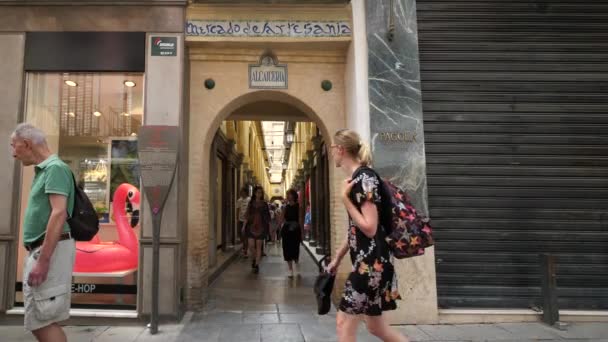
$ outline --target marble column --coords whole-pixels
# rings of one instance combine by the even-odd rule
[[[370,136],[375,168],[384,177],[389,179],[403,188],[410,194],[417,208],[428,213],[425,160],[422,101],[419,66],[416,6],[415,0],[376,0],[366,2],[366,12],[370,114]],[[438,319],[434,250],[429,248],[425,256],[396,261],[396,269],[400,280],[399,287],[403,300],[399,302],[399,309],[388,314],[392,323],[436,323]]]

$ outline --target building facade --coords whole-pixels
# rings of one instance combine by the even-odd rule
[[[208,285],[231,260],[239,243],[235,203],[239,189],[261,184],[269,199],[280,199],[290,187],[301,193],[302,218],[309,205],[313,217],[307,245],[312,254],[330,254],[345,237],[346,217],[339,199],[341,176],[331,163],[327,152],[333,132],[344,127],[357,130],[373,147],[375,168],[384,176],[407,189],[417,207],[433,217],[437,244],[424,256],[396,262],[403,299],[398,310],[389,314],[392,323],[484,322],[538,320],[541,302],[539,254],[550,253],[557,257],[557,286],[563,320],[602,319],[608,306],[607,192],[608,120],[606,46],[608,7],[590,1],[515,3],[488,1],[450,2],[429,0],[275,1],[148,1],[120,5],[112,1],[59,1],[0,1],[0,100],[2,132],[7,139],[16,123],[27,120],[48,131],[51,147],[69,163],[84,188],[93,195],[102,221],[101,240],[116,241],[120,228],[136,234],[139,243],[134,266],[126,269],[75,269],[74,311],[82,315],[119,310],[125,317],[144,317],[150,312],[152,220],[144,197],[139,203],[116,194],[119,185],[126,182],[138,187],[137,136],[140,125],[174,125],[180,127],[180,154],[177,174],[162,218],[160,259],[161,315],[175,318],[206,303]],[[0,208],[7,219],[0,229],[0,312],[19,315],[21,258],[20,221],[33,171],[20,168],[5,151],[4,187],[13,191]],[[262,121],[284,122],[285,146],[281,184],[273,183]],[[346,259],[338,274],[340,284],[351,269]],[[131,220],[138,205],[142,213],[138,225]]]

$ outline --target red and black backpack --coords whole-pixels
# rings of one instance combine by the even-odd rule
[[[392,253],[396,259],[400,259],[423,255],[425,248],[433,246],[434,242],[429,218],[419,214],[419,213],[412,204],[410,199],[406,192],[389,181],[381,178],[375,170],[370,169],[380,181],[380,187],[379,192],[381,197],[380,222],[384,228],[386,233],[386,240]]]

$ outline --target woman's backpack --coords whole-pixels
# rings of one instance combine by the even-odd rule
[[[387,222],[388,232],[386,239],[393,254],[398,259],[423,255],[425,248],[433,246],[434,242],[432,234],[432,228],[428,217],[421,216],[411,203],[409,196],[401,189],[387,180],[383,181],[384,191],[388,196],[388,207],[392,215],[390,223]]]
[[[400,259],[423,255],[425,248],[433,246],[434,242],[429,218],[421,215],[419,213],[412,204],[410,199],[406,192],[389,181],[381,178],[376,171],[370,168],[379,180],[381,185],[379,190],[382,200],[379,219],[386,232],[386,240],[392,253],[395,258]]]

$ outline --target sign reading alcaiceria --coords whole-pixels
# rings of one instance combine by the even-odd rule
[[[299,38],[322,37],[347,37],[352,35],[351,27],[349,21],[280,21],[240,20],[188,20],[185,29],[187,36],[218,37],[288,37]]]
[[[283,64],[279,64],[277,57],[270,53],[266,53],[261,56],[259,64],[249,65],[249,87],[256,89],[287,89],[288,85],[288,81],[287,66]]]

